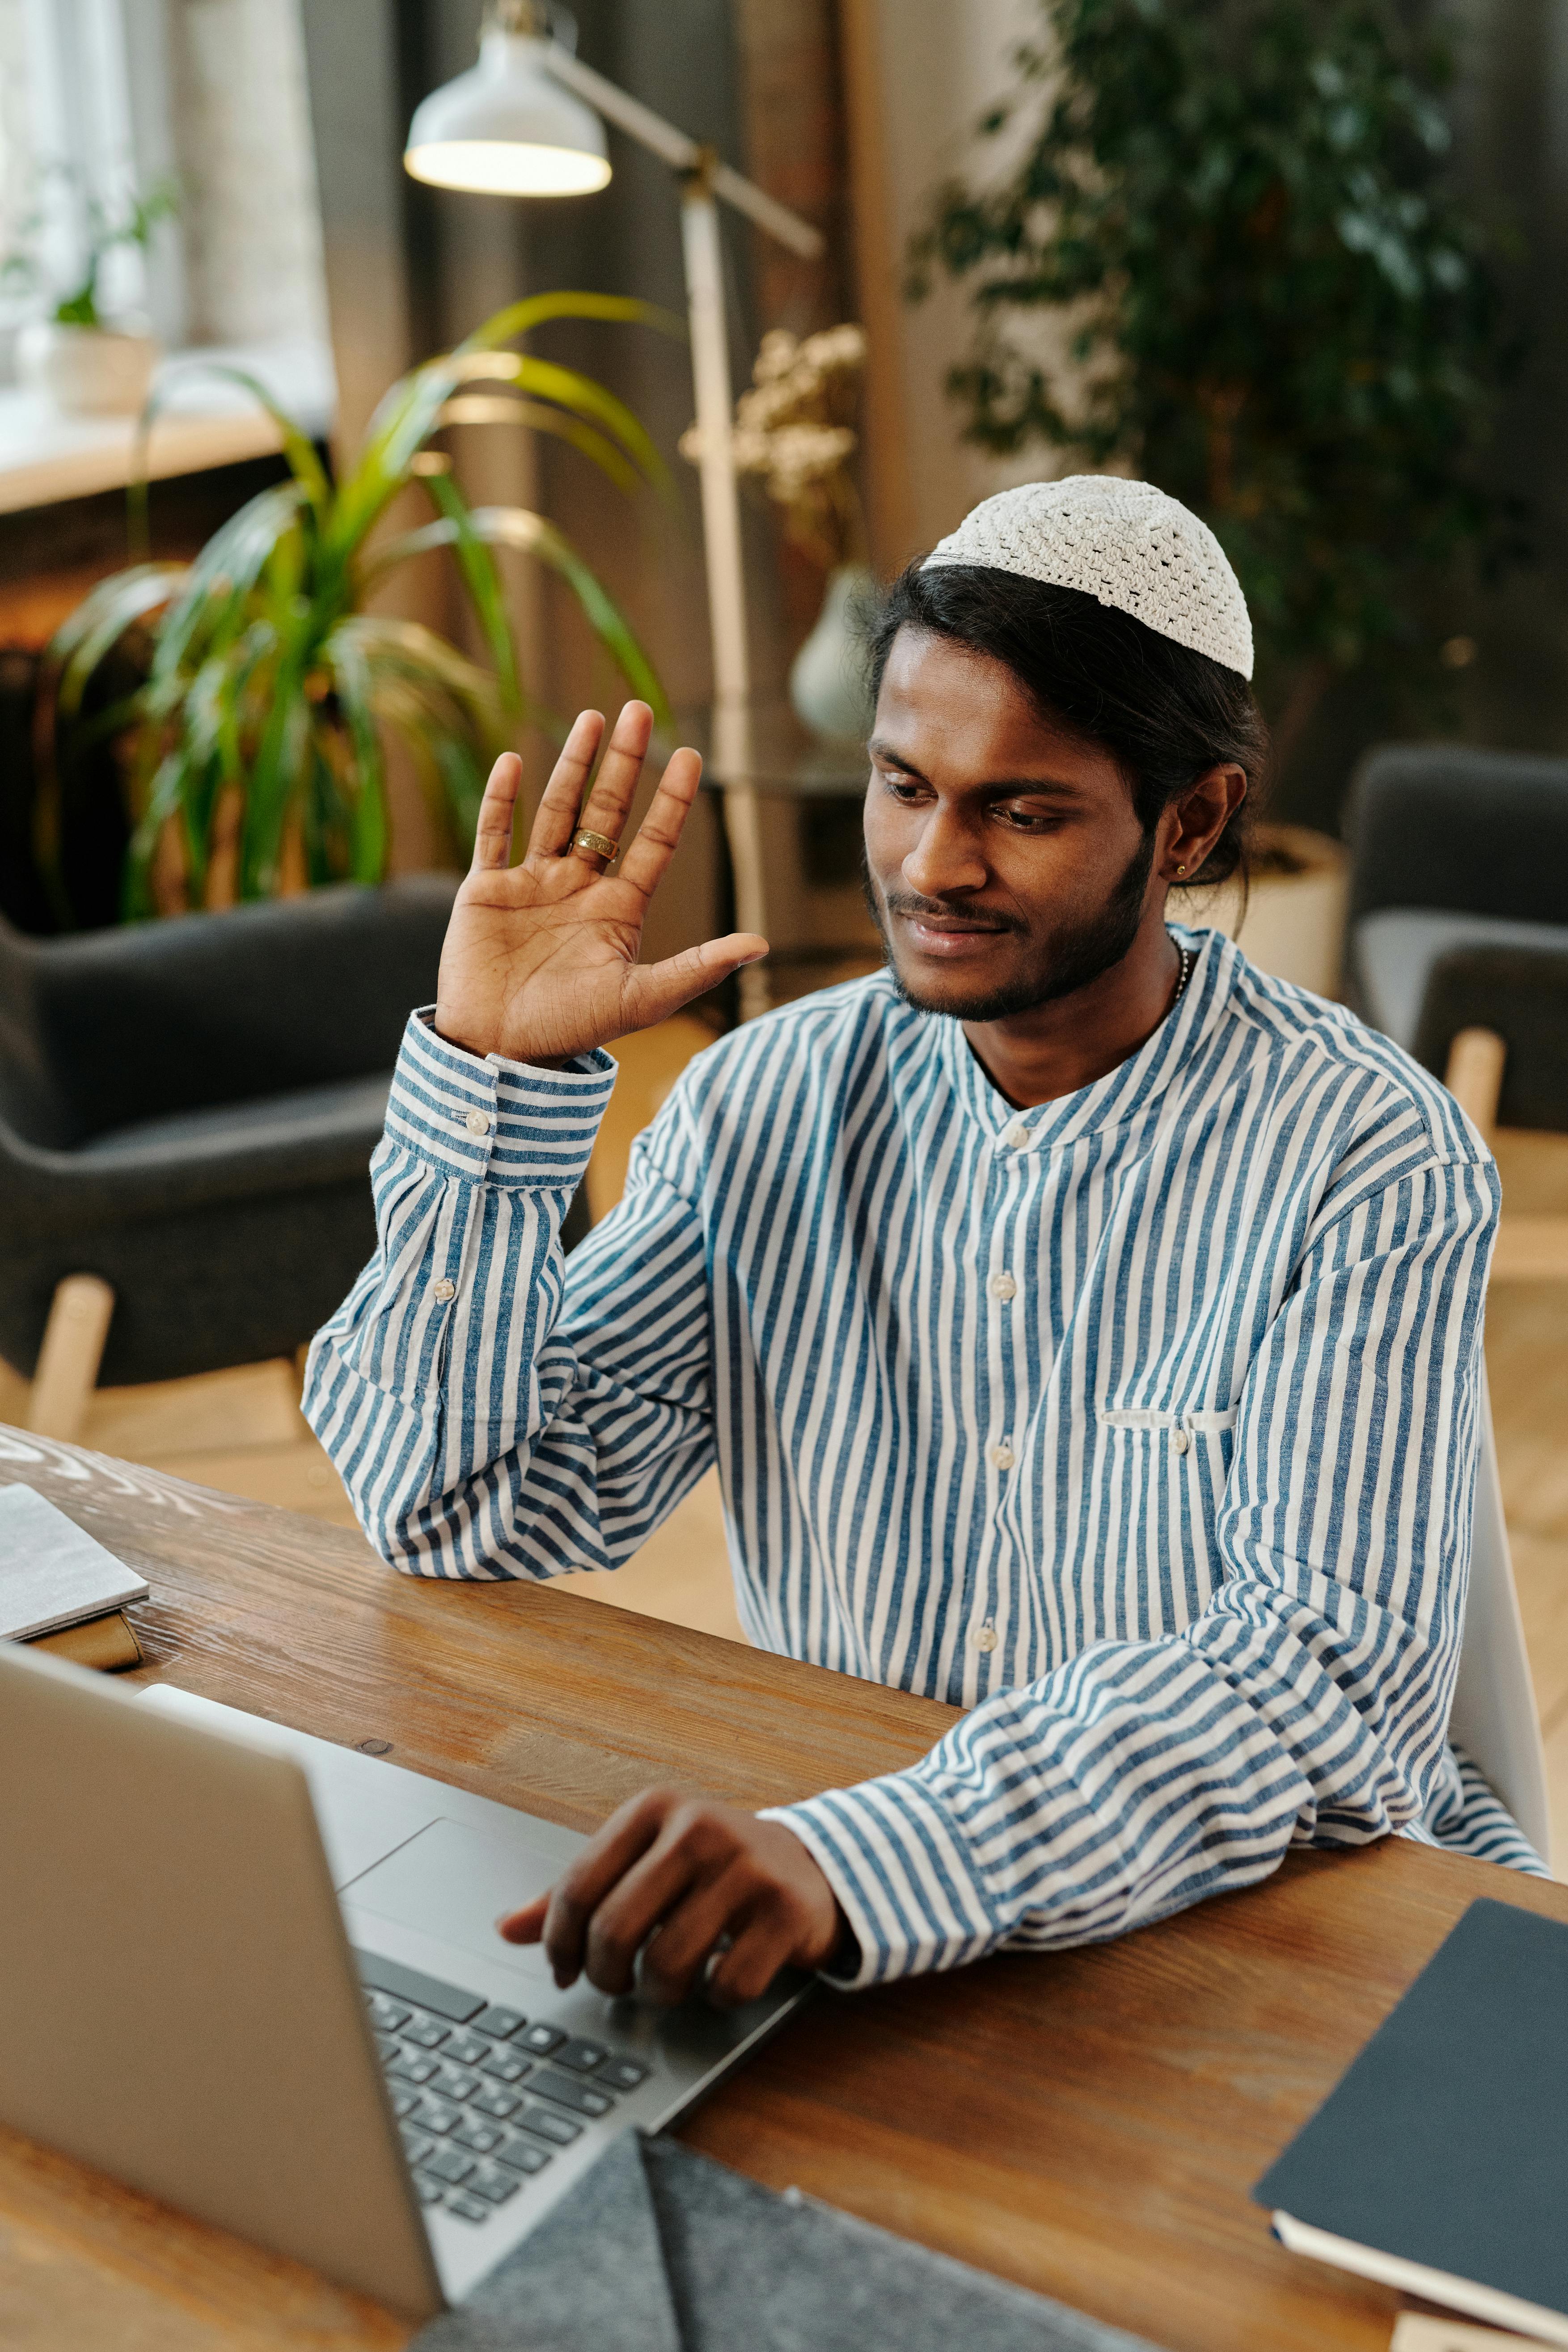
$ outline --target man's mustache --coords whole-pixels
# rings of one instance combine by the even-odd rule
[[[937,920],[959,920],[976,929],[1003,932],[1022,930],[1027,927],[1016,919],[991,915],[980,916],[963,906],[927,900],[909,892],[884,894],[883,902],[888,913]]]

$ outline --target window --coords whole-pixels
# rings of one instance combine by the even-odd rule
[[[0,206],[8,247],[28,214],[43,214],[39,257],[51,286],[64,286],[82,267],[85,194],[113,205],[172,174],[184,193],[181,217],[158,228],[149,257],[121,248],[106,264],[101,299],[106,314],[147,313],[165,346],[322,345],[327,339],[324,275],[298,0],[0,0]],[[10,298],[5,307],[12,320],[37,305]]]

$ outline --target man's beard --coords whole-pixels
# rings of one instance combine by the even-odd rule
[[[1008,985],[966,1002],[925,999],[906,982],[894,958],[889,929],[863,848],[862,880],[867,904],[882,940],[889,970],[901,999],[913,1009],[981,1024],[1012,1018],[1080,991],[1121,961],[1129,953],[1142,924],[1145,895],[1154,853],[1154,835],[1149,832],[1105,903],[1090,918],[1052,932],[1034,966]],[[893,902],[900,912],[948,917],[962,909],[899,895]],[[1004,928],[1019,931],[1025,927],[1010,921]]]

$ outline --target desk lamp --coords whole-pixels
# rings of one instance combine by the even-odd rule
[[[575,58],[574,27],[563,13],[555,31],[542,0],[490,0],[481,34],[479,65],[427,96],[415,110],[404,161],[416,178],[450,188],[540,197],[596,192],[612,177],[603,125],[606,120],[668,164],[680,179],[683,248],[700,446],[700,473],[715,696],[713,751],[731,768],[742,764],[750,678],[737,484],[731,456],[731,392],[725,324],[718,200],[724,200],[804,258],[819,255],[824,240],[816,229],[719,160],[718,156]]]

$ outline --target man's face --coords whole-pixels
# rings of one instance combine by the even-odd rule
[[[908,625],[897,634],[879,692],[865,817],[867,892],[901,992],[917,1008],[977,1023],[1007,1019],[1085,986],[1124,958],[1147,915],[1154,841],[1139,824],[1128,783],[1107,752],[1078,743],[1048,725],[1005,664]]]

